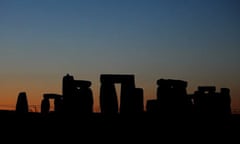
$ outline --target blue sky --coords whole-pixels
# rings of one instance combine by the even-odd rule
[[[12,101],[7,103],[15,103],[14,100],[20,90],[26,90],[30,94],[29,98],[32,103],[37,103],[43,93],[50,91],[61,93],[61,77],[67,73],[71,73],[78,79],[87,79],[92,81],[96,99],[98,98],[99,92],[99,76],[103,73],[130,73],[136,75],[136,84],[144,89],[146,99],[155,98],[156,79],[165,78],[182,79],[189,82],[189,92],[193,92],[200,85],[215,85],[219,89],[222,87],[229,87],[232,91],[233,103],[234,107],[240,107],[240,92],[238,88],[240,84],[240,66],[239,56],[240,50],[240,20],[239,16],[240,12],[239,8],[240,4],[239,0],[20,0],[0,0],[0,56],[1,76],[0,86],[5,87],[1,90],[0,97],[3,103],[6,101],[5,94],[10,95]],[[22,86],[14,86],[12,83],[20,84]],[[11,87],[13,88],[11,92],[7,92]],[[28,81],[26,84],[24,80]],[[45,86],[38,86],[41,84]]]

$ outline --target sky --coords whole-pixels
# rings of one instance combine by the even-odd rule
[[[184,80],[188,82],[187,92],[191,94],[196,91],[198,86],[216,86],[218,93],[223,86],[231,89],[230,93],[232,100],[231,106],[234,111],[240,111],[240,16],[240,0],[235,0],[0,0],[0,108],[14,108],[19,93],[25,91],[27,95],[29,106],[40,106],[44,93],[62,93],[62,77],[68,73],[74,76],[75,80],[88,80],[92,82],[91,89],[93,90],[95,111],[99,111],[100,74],[134,74],[136,86],[144,89],[144,100],[156,99],[156,82],[159,78]]]

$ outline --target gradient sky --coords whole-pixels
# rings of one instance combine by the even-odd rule
[[[188,82],[188,94],[194,93],[198,86],[207,85],[216,86],[218,92],[223,86],[231,89],[232,109],[240,109],[240,0],[0,0],[0,105],[11,105],[15,106],[17,98],[19,92],[26,91],[30,105],[40,105],[43,93],[57,93],[61,94],[62,78],[67,73],[73,75],[75,79],[92,81],[92,89],[94,93],[95,110],[99,109],[100,74],[135,74],[136,86],[144,89],[144,100],[156,99],[156,81],[161,78],[184,80]]]

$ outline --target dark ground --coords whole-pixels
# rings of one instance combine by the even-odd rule
[[[105,142],[111,143],[120,142],[129,143],[127,142],[162,143],[160,142],[168,143],[172,142],[176,143],[183,142],[188,142],[192,143],[201,142],[207,143],[211,141],[214,142],[228,142],[233,141],[238,142],[240,139],[240,115],[235,114],[226,119],[192,117],[170,116],[167,117],[152,115],[145,113],[141,115],[129,116],[118,115],[112,116],[104,116],[98,113],[95,113],[89,116],[77,116],[69,114],[67,115],[58,115],[54,113],[44,116],[39,113],[29,113],[25,115],[19,115],[12,111],[0,111],[1,137],[3,139],[7,138],[7,142],[22,141],[32,141],[30,140],[41,142],[64,142],[77,143],[82,142],[86,143],[97,142]]]

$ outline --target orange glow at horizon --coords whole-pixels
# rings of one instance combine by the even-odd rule
[[[17,85],[12,86],[6,85],[8,84],[2,85],[1,86],[1,92],[0,109],[5,110],[15,110],[16,100],[17,102],[17,97],[20,92],[25,91],[27,94],[28,102],[30,111],[35,111],[40,112],[40,108],[42,97],[44,93],[51,93],[62,94],[61,89],[61,84],[57,86],[55,85],[43,85],[39,87],[37,85],[31,85],[26,89],[27,86],[21,85],[21,83],[14,83]],[[156,94],[157,88],[157,86],[153,87],[148,86],[150,85],[142,84],[135,84],[139,86],[136,87],[140,87],[144,89],[144,110],[146,107],[146,101],[150,99],[155,99],[157,98]],[[92,84],[91,88],[93,92],[94,102],[94,107],[93,105],[94,112],[100,112],[99,95],[100,84]],[[239,91],[238,91],[237,87],[233,87],[230,92],[232,99],[231,104],[233,112],[235,112],[233,111],[239,112],[240,106],[239,108],[239,103],[240,99],[236,99],[236,96],[239,95]],[[187,89],[188,94],[192,94],[196,89],[196,88],[191,87]],[[117,87],[116,85],[118,100],[120,94],[118,85]],[[51,103],[51,109],[53,109],[53,103]],[[218,91],[219,87],[217,87],[217,93]]]

